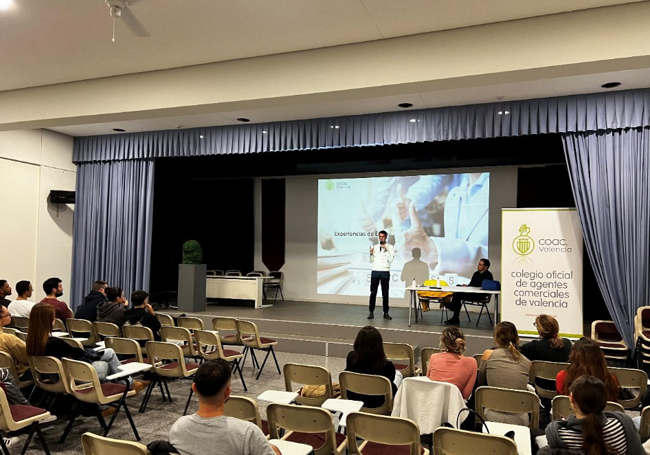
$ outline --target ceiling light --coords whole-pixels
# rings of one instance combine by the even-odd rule
[[[510,113],[510,111],[504,111],[505,116],[506,115],[509,115]]]
[[[236,120],[239,122],[245,123],[250,122],[250,119],[246,118],[237,118]]]
[[[411,103],[402,103],[398,104],[398,107],[403,108],[409,108],[413,106],[413,104]]]
[[[265,129],[264,131],[263,129],[262,134],[267,134],[268,133]]]
[[[7,10],[12,5],[13,1],[14,0],[0,0],[0,10]]]
[[[125,132],[125,129],[121,128],[113,128],[113,131],[118,132]],[[0,0],[1,1],[3,0]]]
[[[497,114],[499,115],[503,115],[503,111],[498,111]]]
[[[409,121],[412,123],[420,122],[420,119],[411,118]]]
[[[179,124],[174,126],[176,127],[174,128],[179,129],[180,129],[184,126]]]
[[[204,135],[200,135],[200,139],[204,139]]]
[[[341,127],[338,125],[332,125],[331,124],[330,129],[338,129]]]
[[[609,82],[602,85],[601,86],[602,88],[609,89],[618,87],[622,84],[619,82]]]

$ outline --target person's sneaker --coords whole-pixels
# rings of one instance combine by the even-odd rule
[[[384,319],[392,320],[392,317],[388,314],[390,313],[384,313]]]
[[[151,381],[146,380],[144,381],[135,380],[132,385],[130,389],[136,391],[136,394],[145,389],[150,385]]]
[[[8,449],[12,447],[17,443],[18,439],[18,437],[10,437],[12,438],[3,437],[3,441],[5,445]]]
[[[368,319],[374,319],[374,312],[370,312],[367,318]]]
[[[50,416],[46,418],[39,421],[37,422],[42,425],[43,424],[49,423],[57,420],[57,416],[55,415],[50,415]]]

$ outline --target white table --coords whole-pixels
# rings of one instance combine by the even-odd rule
[[[517,446],[518,455],[532,455],[530,433],[530,429],[525,426],[502,423],[487,421],[486,424],[490,434],[503,436],[509,431],[515,431],[515,442]],[[486,434],[485,427],[482,430]]]
[[[352,412],[358,412],[362,408],[364,403],[362,401],[342,399],[327,399],[321,406],[321,407],[330,411],[339,412],[343,413],[339,421],[339,426],[344,427],[346,426],[346,419],[348,414]]]
[[[416,286],[411,285],[405,288],[409,291],[410,296],[409,305],[409,319],[408,326],[411,327],[411,315],[412,311],[415,311],[415,322],[418,323],[418,298],[417,293],[418,291],[463,293],[488,294],[495,295],[495,324],[498,320],[498,311],[500,291],[492,291],[484,290],[479,287],[459,286],[444,286],[440,287]]]
[[[51,336],[60,338],[61,337],[68,337],[69,333],[68,332],[54,331],[52,333],[51,331]]]
[[[313,448],[309,445],[287,441],[280,439],[270,439],[269,443],[277,447],[283,455],[307,455],[313,452]]]
[[[293,402],[298,396],[298,392],[277,391],[271,390],[267,390],[258,396],[256,399],[266,401],[283,404],[289,404]]]
[[[253,300],[255,303],[255,309],[267,308],[273,306],[272,304],[263,304],[263,286],[265,281],[277,278],[269,276],[259,277],[233,276],[218,276],[208,275],[206,278],[206,298],[224,299]]]
[[[152,365],[147,363],[132,362],[127,364],[122,365],[117,369],[121,370],[117,373],[107,376],[105,379],[111,381],[140,373],[148,371],[152,368]]]

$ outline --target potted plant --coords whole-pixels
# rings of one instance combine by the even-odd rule
[[[179,266],[178,297],[178,310],[186,312],[196,312],[205,310],[206,302],[206,280],[207,268],[206,264],[202,264],[203,255],[201,247],[198,241],[194,240],[187,240],[182,247],[183,256],[182,262]]]

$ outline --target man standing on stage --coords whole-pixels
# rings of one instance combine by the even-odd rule
[[[383,304],[384,318],[391,320],[393,319],[389,314],[389,294],[390,266],[394,258],[394,247],[386,242],[387,236],[387,232],[383,230],[378,233],[379,239],[379,244],[370,247],[370,262],[372,263],[371,282],[371,291],[369,305],[370,312],[368,318],[373,320],[377,293],[379,284],[381,283]]]

